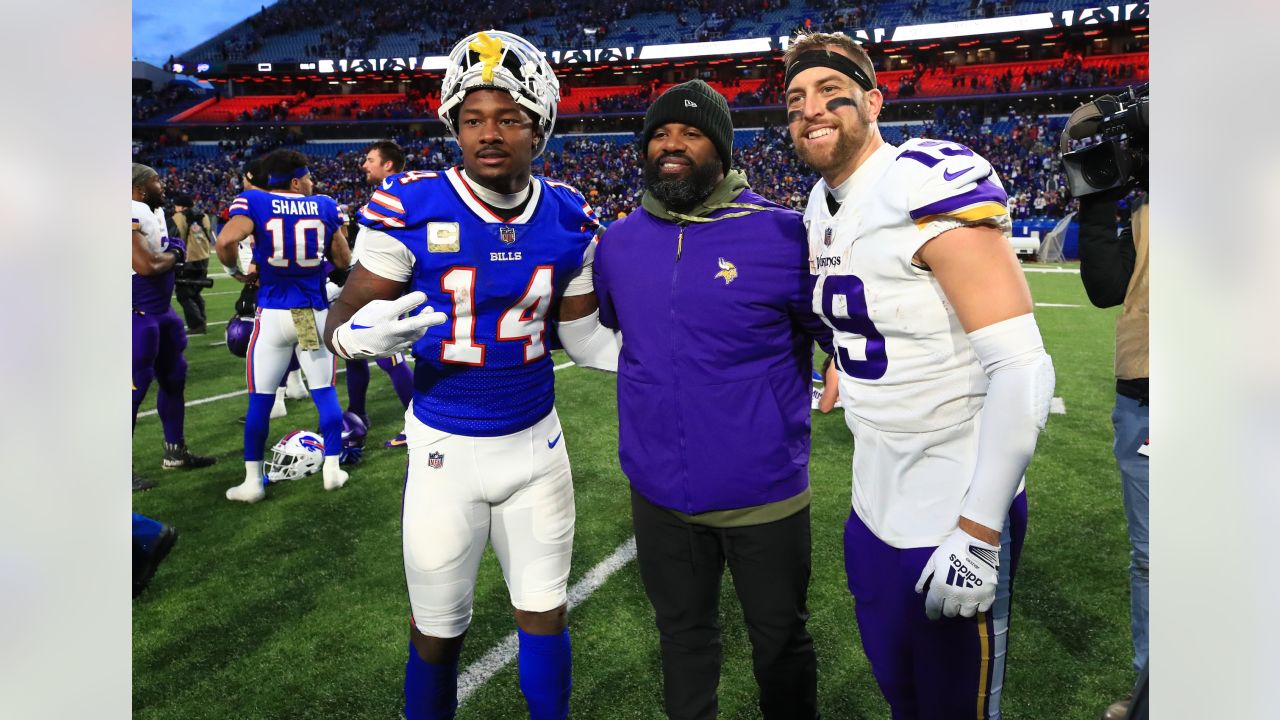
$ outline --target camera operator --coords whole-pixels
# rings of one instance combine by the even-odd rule
[[[1148,359],[1149,289],[1148,111],[1146,85],[1116,97],[1104,96],[1077,109],[1070,118],[1062,138],[1064,164],[1072,194],[1079,199],[1079,245],[1082,281],[1092,304],[1100,308],[1124,306],[1117,319],[1115,360],[1116,398],[1112,419],[1115,435],[1113,450],[1120,470],[1130,545],[1131,632],[1134,649],[1133,669],[1145,680],[1148,660],[1149,570],[1149,426]],[[1123,698],[1107,707],[1102,716],[1103,720],[1145,716],[1146,708],[1137,706],[1146,695],[1140,687]],[[1075,152],[1065,153],[1070,138],[1079,139],[1101,133],[1105,140]],[[1121,208],[1126,211],[1123,219],[1117,217]]]
[[[212,218],[195,207],[190,196],[180,195],[174,199],[175,210],[172,221],[176,233],[186,244],[188,252],[185,264],[179,269],[175,290],[176,297],[183,310],[189,335],[205,334],[207,322],[204,299],[201,295],[203,289],[213,284],[206,281],[210,252],[210,241],[216,234]]]

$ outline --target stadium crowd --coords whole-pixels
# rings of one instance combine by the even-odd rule
[[[1047,116],[1012,117],[1007,132],[998,132],[963,107],[940,107],[934,120],[921,124],[884,127],[885,139],[898,145],[912,135],[947,139],[969,146],[991,161],[1008,189],[1010,212],[1015,220],[1037,217],[1060,218],[1073,208],[1054,150],[1055,133]],[[552,148],[534,162],[534,172],[578,187],[606,224],[625,215],[638,205],[643,177],[635,143],[626,139],[584,136],[566,139],[560,148]],[[263,132],[238,140],[220,142],[215,159],[198,158],[187,145],[135,144],[135,159],[160,169],[169,195],[190,195],[199,207],[222,212],[240,191],[240,169],[245,161],[277,147],[302,143],[302,136],[283,131]],[[802,209],[816,178],[795,156],[785,127],[765,127],[745,143],[740,140],[734,150],[734,166],[743,169],[755,189],[769,199]],[[342,150],[333,155],[311,154],[310,165],[318,193],[328,194],[352,210],[364,204],[370,191],[359,166],[365,156],[362,150]],[[407,149],[406,169],[437,169],[461,162],[455,143],[420,135],[403,135],[392,138]]]

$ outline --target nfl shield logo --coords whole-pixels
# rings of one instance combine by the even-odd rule
[[[440,469],[443,465],[443,453],[437,452],[430,452],[428,458],[428,467],[435,469]]]
[[[824,238],[824,245],[828,247],[832,244],[833,240],[833,228],[829,227],[825,229]]]
[[[500,227],[500,238],[503,243],[508,245],[513,244],[516,240],[516,235],[515,228],[507,226]]]

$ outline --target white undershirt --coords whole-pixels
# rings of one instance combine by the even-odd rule
[[[504,209],[514,208],[522,203],[531,194],[532,182],[528,183],[525,188],[508,195],[502,194],[486,187],[468,177],[465,170],[461,170],[460,175],[470,186],[480,200],[484,203],[493,207]]]

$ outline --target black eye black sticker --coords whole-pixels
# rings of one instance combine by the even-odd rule
[[[849,106],[850,107],[854,107],[855,103],[852,98],[844,97],[836,97],[828,101],[826,108],[829,112],[835,112],[841,107]]]

